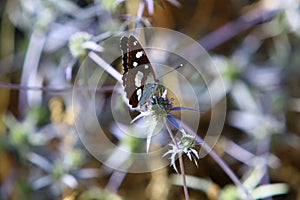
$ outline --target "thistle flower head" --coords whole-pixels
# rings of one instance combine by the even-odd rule
[[[92,37],[93,36],[86,32],[78,32],[74,34],[73,34],[70,39],[69,44],[69,48],[72,55],[73,56],[76,58],[83,56],[85,56],[87,52],[85,48],[84,49],[83,44],[91,39]]]
[[[181,156],[183,153],[186,154],[190,161],[194,160],[196,166],[198,166],[196,158],[197,159],[199,159],[199,155],[196,149],[195,148],[196,142],[195,137],[187,134],[185,136],[184,134],[178,142],[177,140],[177,144],[170,144],[168,145],[172,148],[170,150],[166,152],[163,156],[170,155],[170,158],[171,162],[170,167],[171,165],[178,174],[178,169],[177,171],[175,160],[176,162],[176,155]]]
[[[156,118],[165,117],[169,114],[172,108],[172,104],[167,97],[167,90],[164,90],[163,94],[160,96],[152,96],[148,104],[149,110]]]

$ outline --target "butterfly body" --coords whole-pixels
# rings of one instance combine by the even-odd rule
[[[145,51],[142,47],[138,40],[132,35],[128,37],[124,35],[121,39],[120,45],[122,54],[123,68],[124,72],[122,77],[124,89],[126,94],[126,96],[129,100],[129,104],[134,108],[140,107],[144,107],[152,96],[160,95],[161,87],[158,83],[158,81],[155,76],[153,68],[147,56]]]

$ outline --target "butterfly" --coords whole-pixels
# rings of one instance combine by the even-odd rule
[[[123,36],[120,41],[120,45],[122,56],[122,63],[124,72],[122,77],[124,89],[126,96],[129,100],[129,104],[133,107],[131,108],[144,107],[149,102],[150,97],[157,96],[161,95],[163,88],[158,84],[159,82],[156,78],[153,68],[147,56],[145,51],[135,36],[131,35],[129,37]]]

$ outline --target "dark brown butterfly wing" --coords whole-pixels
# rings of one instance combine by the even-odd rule
[[[125,36],[121,38],[120,43],[120,47],[122,55],[122,64],[123,66],[124,74],[128,72],[128,37]]]
[[[138,106],[141,99],[144,93],[144,86],[147,82],[152,81],[156,81],[155,75],[151,64],[144,50],[138,40],[132,35],[129,38],[125,36],[121,38],[120,44],[122,55],[123,67],[124,73],[122,78],[123,80],[123,85],[125,89],[126,95],[129,100],[129,104],[134,108]]]

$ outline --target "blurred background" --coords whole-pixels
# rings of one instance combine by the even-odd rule
[[[299,157],[300,143],[300,57],[300,2],[296,0],[281,1],[277,0],[226,0],[222,1],[186,0],[68,0],[0,0],[0,7],[0,192],[0,199],[152,199],[184,199],[180,176],[170,167],[147,173],[134,174],[115,171],[107,168],[87,152],[77,136],[74,120],[74,109],[72,105],[72,88],[78,69],[90,51],[99,52],[106,51],[99,43],[109,37],[112,33],[136,27],[162,27],[182,32],[200,43],[209,53],[219,70],[226,85],[226,93],[219,99],[226,99],[227,105],[225,125],[215,150],[247,187],[255,199],[300,199],[300,161]],[[190,195],[190,199],[242,199],[241,195],[234,184],[211,157],[207,156],[198,162],[198,167],[184,157]],[[198,133],[204,133],[209,124],[210,114],[208,109],[199,125]],[[102,92],[105,100],[111,97],[111,87],[116,82],[109,79]],[[118,71],[122,72],[120,64],[113,64]],[[127,141],[122,144],[135,145],[132,141]],[[217,102],[211,109],[219,110]],[[120,54],[117,49],[113,54]]]

